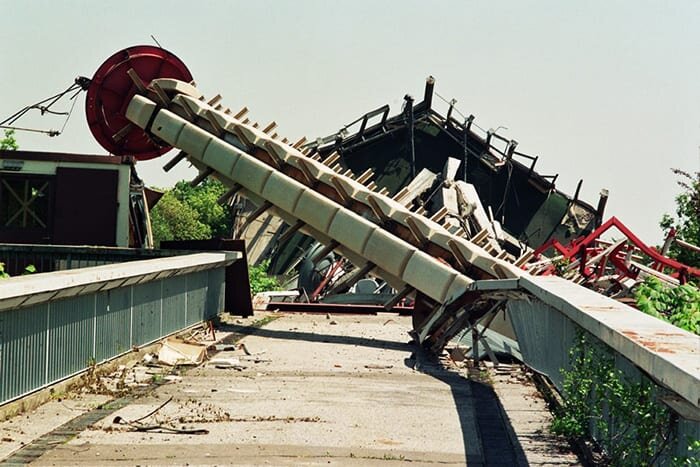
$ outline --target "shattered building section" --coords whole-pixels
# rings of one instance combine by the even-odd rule
[[[107,109],[112,99],[93,99],[98,110],[111,115],[106,129],[96,124],[90,128],[102,135],[134,134],[125,138],[126,149],[148,159],[177,146],[181,152],[163,168],[167,170],[186,159],[201,171],[191,183],[195,185],[212,175],[231,188],[219,201],[225,203],[240,194],[256,207],[237,227],[241,232],[263,215],[279,217],[287,226],[276,231],[270,243],[277,247],[270,255],[278,272],[297,271],[300,296],[309,301],[317,301],[351,290],[357,295],[376,296],[387,311],[410,300],[417,339],[437,350],[463,329],[502,309],[506,301],[521,297],[515,284],[523,275],[534,249],[547,241],[574,239],[591,232],[600,224],[607,195],[603,193],[596,209],[578,199],[579,188],[573,199],[555,189],[556,178],[535,173],[536,158],[516,151],[517,142],[504,139],[492,129],[479,136],[473,116],[461,123],[453,117],[454,105],[450,105],[445,118],[432,109],[434,79],[428,79],[424,100],[416,106],[408,96],[402,113],[389,119],[387,106],[370,113],[352,123],[360,129],[348,137],[348,129],[308,144],[304,138],[293,144],[274,133],[275,122],[263,127],[247,119],[247,107],[236,113],[222,106],[220,95],[207,100],[195,86],[185,66],[161,49],[143,51],[171,64],[176,76],[162,78],[161,67],[135,69],[142,50],[138,48],[111,57],[95,74],[107,78],[96,84],[95,93],[113,92],[118,86],[125,102],[117,108]],[[501,280],[498,292],[480,283]],[[267,233],[264,221],[255,235]]]
[[[421,170],[427,169],[434,173],[441,173],[446,182],[461,181],[472,186],[491,219],[500,223],[505,231],[519,242],[534,248],[551,238],[565,241],[591,231],[599,224],[603,214],[578,198],[578,189],[573,198],[557,190],[555,185],[558,175],[550,176],[538,174],[535,169],[538,157],[517,151],[518,142],[504,138],[491,128],[482,134],[472,115],[460,121],[455,118],[456,111],[453,100],[444,117],[433,108],[434,78],[427,79],[423,101],[415,105],[411,96],[405,96],[404,110],[398,115],[388,118],[389,107],[385,106],[366,115],[338,133],[310,144],[324,157],[335,151],[339,153],[339,164],[359,174],[371,168],[375,175],[375,183],[381,188],[386,188],[391,196],[410,183]],[[440,203],[434,202],[427,206],[429,215],[440,208]],[[356,133],[345,136],[352,127],[360,125]],[[445,166],[449,158],[456,158],[459,162]],[[478,200],[466,199],[472,203]]]
[[[607,193],[603,191],[597,209],[578,198],[581,181],[573,198],[555,188],[557,176],[540,175],[535,169],[537,157],[517,151],[518,141],[505,139],[494,130],[481,131],[472,115],[459,121],[455,116],[458,112],[452,100],[443,116],[433,107],[435,79],[428,77],[423,100],[416,104],[411,96],[405,96],[403,111],[390,117],[390,107],[386,105],[365,114],[336,133],[304,144],[306,150],[319,156],[339,171],[351,171],[370,187],[399,200],[410,209],[430,217],[435,216],[497,257],[521,264],[528,259],[524,256],[551,239],[565,243],[589,233],[601,224]],[[283,225],[277,230],[268,216],[264,216],[263,226],[245,236],[259,253],[271,256],[271,273],[279,275],[288,274],[304,261],[302,251],[308,253],[315,241],[299,234],[293,235],[293,226]],[[301,288],[316,289],[337,259],[331,256],[326,259],[327,267],[314,269],[320,271],[312,281],[298,282]],[[266,249],[259,248],[261,229],[265,229],[269,243]]]
[[[460,114],[451,101],[444,117],[433,107],[434,79],[428,78],[423,101],[415,105],[411,97],[406,95],[403,111],[390,118],[388,105],[369,112],[332,135],[306,143],[303,147],[322,158],[339,171],[349,170],[372,187],[399,200],[412,210],[430,217],[436,216],[497,258],[509,261],[536,275],[560,275],[607,295],[621,299],[629,297],[635,285],[651,274],[672,287],[698,274],[696,270],[671,260],[643,243],[616,218],[602,222],[609,192],[603,188],[595,208],[579,198],[582,180],[572,197],[556,189],[557,176],[541,175],[534,170],[538,158],[515,150],[519,143],[504,138],[492,129],[484,131],[475,123],[473,115],[458,121],[453,115]],[[282,275],[299,272],[299,281],[287,284],[302,290],[301,299],[315,301],[364,303],[365,297],[351,296],[337,297],[351,288],[343,286],[342,274],[351,272],[341,258],[331,252],[311,262],[318,251],[315,240],[300,234],[267,212],[261,216],[251,210],[251,232],[245,234],[258,258],[271,257],[271,273]],[[612,227],[617,228],[627,241],[617,240],[614,245],[600,237]],[[385,290],[379,285],[375,293]]]
[[[431,338],[436,346],[442,346],[451,333],[459,332],[467,318],[474,319],[488,311],[500,297],[470,291],[469,286],[475,279],[518,278],[522,271],[512,265],[491,255],[465,238],[462,231],[443,224],[444,214],[430,218],[410,210],[397,195],[393,197],[370,183],[365,175],[357,176],[333,164],[336,156],[330,156],[321,162],[319,154],[299,150],[300,143],[293,145],[269,135],[247,120],[244,111],[235,114],[214,107],[215,103],[206,101],[195,87],[181,81],[169,79],[154,79],[150,86],[132,98],[126,113],[128,120],[161,141],[178,147],[182,151],[169,166],[186,157],[202,171],[193,184],[212,174],[230,187],[222,202],[239,192],[258,206],[258,211],[272,210],[289,224],[310,235],[324,245],[313,259],[322,258],[333,250],[354,264],[359,271],[351,277],[353,285],[371,271],[400,293],[384,305],[389,310],[402,298],[415,293],[421,304],[421,313],[414,312],[417,324],[426,321],[418,338],[423,342]],[[430,314],[439,310],[435,320],[428,320]]]

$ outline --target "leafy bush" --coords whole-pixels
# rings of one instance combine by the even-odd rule
[[[251,294],[254,295],[260,292],[267,291],[280,290],[281,285],[277,279],[273,276],[268,275],[267,271],[269,266],[269,259],[262,261],[258,266],[249,266],[248,270],[249,276]]]
[[[647,378],[633,379],[616,367],[614,355],[590,334],[579,330],[575,344],[569,353],[571,370],[562,370],[564,402],[554,418],[551,428],[553,432],[569,437],[595,439],[605,457],[605,465],[652,465],[662,456],[668,454],[675,440],[675,419],[667,408],[657,401],[659,391]],[[686,459],[677,458],[677,465],[681,465]]]
[[[9,129],[4,130],[4,137],[0,139],[0,150],[18,150],[19,146],[14,135],[15,130]]]
[[[207,178],[195,187],[191,187],[188,181],[179,181],[171,191],[177,199],[189,206],[196,212],[198,220],[209,228],[211,237],[230,237],[233,221],[229,206],[219,204],[217,201],[228,189],[224,184],[213,178]]]
[[[174,195],[172,191],[168,191],[160,200],[151,213],[151,219],[154,239],[157,246],[161,241],[170,240],[198,240],[211,238],[211,228],[199,221],[199,217],[196,211],[189,205],[181,201]]]
[[[24,275],[33,274],[37,272],[37,270],[35,266],[31,264],[26,266],[22,273],[22,275]],[[5,271],[5,263],[0,262],[0,279],[4,279],[12,277]]]
[[[683,190],[676,198],[676,217],[666,214],[662,217],[660,225],[664,230],[675,229],[678,238],[695,245],[700,245],[700,172],[690,173],[677,169],[671,169],[679,178],[678,184]],[[683,263],[691,266],[700,267],[700,252],[685,248],[673,243],[670,248],[669,256]]]
[[[218,204],[217,199],[228,190],[221,182],[213,179],[207,179],[195,187],[191,187],[187,181],[180,181],[171,189],[166,192],[150,213],[154,239],[156,245],[165,240],[198,240],[216,237],[229,237],[233,221],[229,207]]]
[[[686,284],[673,288],[665,287],[661,281],[654,277],[649,277],[636,288],[635,297],[638,308],[642,311],[690,332],[700,335],[700,289],[691,284]]]

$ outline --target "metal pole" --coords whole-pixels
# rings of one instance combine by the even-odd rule
[[[408,95],[404,97],[406,104],[406,110],[408,130],[409,144],[410,157],[411,163],[411,180],[415,179],[416,173],[415,149],[414,138],[414,117],[413,106],[414,100],[412,96]]]
[[[467,147],[468,139],[468,131],[467,122],[465,122],[465,127],[463,130],[463,182],[468,183],[467,177],[468,171],[468,166],[467,168],[468,160],[468,145]]]

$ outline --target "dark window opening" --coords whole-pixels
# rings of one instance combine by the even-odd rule
[[[5,241],[20,242],[32,242],[46,239],[50,236],[51,220],[51,208],[53,181],[51,177],[41,176],[8,175],[0,173],[0,239]]]

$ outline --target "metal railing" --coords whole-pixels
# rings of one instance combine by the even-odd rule
[[[167,257],[191,253],[191,251],[183,251],[152,249],[140,249],[108,247],[22,244],[13,244],[1,243],[0,248],[0,262],[4,264],[4,270],[12,276],[22,274],[27,266],[33,266],[37,272],[50,272],[81,268],[155,258]]]
[[[225,283],[224,268],[241,256],[237,252],[191,254],[165,258],[139,260],[82,269],[16,277],[0,281],[0,405],[84,371],[92,364],[106,361],[194,324],[214,317],[222,310]]]

